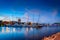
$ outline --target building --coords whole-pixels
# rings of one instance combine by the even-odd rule
[[[0,27],[2,24],[2,20],[0,20]]]

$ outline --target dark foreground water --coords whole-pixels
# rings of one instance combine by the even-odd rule
[[[38,29],[36,28],[20,28],[8,27],[0,27],[0,40],[40,40],[45,36],[49,36],[55,33],[60,32],[60,27],[43,27]]]

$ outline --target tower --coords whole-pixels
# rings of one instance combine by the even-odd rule
[[[21,19],[18,19],[18,24],[21,24]]]

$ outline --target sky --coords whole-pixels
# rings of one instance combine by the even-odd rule
[[[30,22],[31,21],[31,22],[39,22],[39,23],[54,23],[54,22],[60,22],[60,0],[0,0],[0,20],[13,20],[13,21],[16,21],[17,20],[17,18],[20,18],[22,22],[23,21],[23,22],[27,22],[27,19]],[[37,15],[37,14],[39,14]],[[28,16],[29,15],[29,16]],[[39,15],[40,15],[40,16]],[[33,17],[34,16],[34,17]],[[29,18],[28,17],[29,17]],[[39,20],[39,21],[38,21]]]

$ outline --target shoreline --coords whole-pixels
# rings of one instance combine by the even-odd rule
[[[41,40],[60,40],[60,32],[57,33],[52,35],[48,37],[45,37]]]

